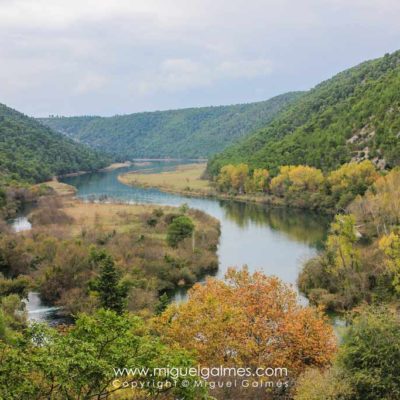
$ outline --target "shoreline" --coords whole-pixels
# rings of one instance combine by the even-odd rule
[[[106,167],[102,168],[92,171],[79,171],[66,174],[59,175],[52,178],[57,180],[61,178],[79,176],[95,172],[106,172],[134,165],[134,163],[130,161],[125,161],[127,162],[119,163],[112,163]]]
[[[135,158],[131,161],[119,162],[112,163],[106,167],[101,168],[93,171],[78,171],[60,175],[55,176],[53,177],[57,179],[67,177],[81,176],[82,175],[95,172],[107,172],[126,167],[133,166],[144,166],[151,165],[152,162],[168,162],[187,161],[191,161],[197,163],[206,163],[209,159],[197,158],[190,159],[168,158]]]
[[[118,175],[117,179],[119,182],[127,186],[136,187],[147,189],[157,189],[163,192],[193,198],[216,199],[216,200],[235,201],[245,203],[249,203],[287,208],[292,208],[316,212],[327,215],[331,215],[335,214],[335,210],[324,210],[298,206],[294,204],[286,204],[283,198],[278,198],[271,195],[259,195],[255,194],[249,195],[234,195],[226,193],[217,192],[214,188],[210,187],[202,189],[195,189],[187,190],[159,183],[144,182],[134,179],[135,175],[140,177],[142,180],[147,175],[151,178],[153,174],[143,174],[142,171],[131,171]],[[187,164],[173,171],[164,172],[164,174],[169,174],[176,179],[180,173],[190,170],[191,165]],[[179,180],[182,181],[183,177],[179,177]],[[161,176],[162,173],[155,173]]]

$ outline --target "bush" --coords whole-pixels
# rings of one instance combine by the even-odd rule
[[[343,372],[334,367],[333,367],[323,371],[314,368],[308,370],[302,375],[298,381],[296,391],[295,400],[343,400],[348,399],[352,393],[352,389],[347,379],[344,375]]]
[[[400,320],[398,315],[393,311],[383,308],[366,308],[355,318],[344,339],[339,358],[339,365],[346,373],[356,393],[350,399],[355,400],[400,399]]]
[[[189,217],[185,216],[180,216],[175,218],[168,227],[167,234],[167,240],[168,244],[172,247],[176,247],[181,241],[188,237],[190,237],[194,229],[194,225],[192,221]]]
[[[158,221],[157,217],[156,217],[152,215],[152,216],[149,217],[146,222],[148,226],[155,227],[157,225]]]

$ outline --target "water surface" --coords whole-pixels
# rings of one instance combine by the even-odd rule
[[[119,174],[134,170],[150,170],[156,172],[172,168],[176,166],[179,162],[153,162],[151,166],[131,166],[112,171],[100,172],[65,178],[61,181],[77,187],[77,196],[83,199],[114,199],[134,203],[146,203],[175,206],[187,203],[190,207],[199,209],[219,219],[221,226],[221,236],[218,250],[219,262],[218,277],[223,277],[228,267],[247,265],[251,271],[259,270],[269,275],[274,275],[291,284],[295,284],[302,262],[313,255],[322,244],[325,237],[329,221],[327,217],[307,211],[272,207],[263,205],[213,199],[192,198],[174,194],[164,193],[156,189],[147,189],[128,186],[119,182],[117,178]]]

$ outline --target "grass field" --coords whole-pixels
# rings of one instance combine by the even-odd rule
[[[89,230],[94,229],[99,232],[103,231],[114,231],[118,233],[123,233],[135,230],[140,231],[154,238],[165,238],[166,234],[166,228],[165,224],[161,224],[156,228],[149,226],[147,220],[157,211],[163,214],[176,214],[178,210],[176,207],[142,204],[110,203],[87,203],[76,199],[71,196],[67,197],[54,196],[45,198],[39,202],[39,206],[32,212],[31,218],[35,226],[39,228],[57,226],[68,232],[68,236],[75,236],[80,234],[84,229]],[[218,225],[218,221],[214,218],[201,211],[193,210],[189,210],[188,215],[192,218],[197,230],[206,230],[207,226],[211,226],[217,229]]]
[[[153,187],[168,192],[198,195],[210,195],[214,193],[213,189],[210,185],[208,180],[201,178],[206,168],[206,164],[190,164],[186,165],[178,166],[176,170],[156,173],[130,172],[119,176],[119,180],[124,184],[144,187],[148,188]]]
[[[124,281],[130,282],[131,288],[128,301],[128,309],[145,313],[156,305],[159,292],[173,290],[178,287],[190,286],[206,274],[215,271],[218,267],[217,248],[220,234],[219,221],[199,210],[155,205],[143,205],[120,203],[93,203],[80,201],[72,196],[49,195],[40,198],[36,207],[28,217],[32,224],[32,230],[25,232],[18,237],[25,243],[30,255],[33,251],[36,258],[41,261],[34,278],[41,282],[41,295],[51,304],[56,303],[69,312],[74,313],[90,309],[88,283],[95,274],[85,263],[89,256],[91,248],[104,249],[113,257]],[[194,232],[173,247],[168,242],[167,238],[169,227],[172,221],[183,213],[191,219],[195,226]]]
[[[54,190],[55,193],[60,196],[71,196],[76,194],[76,188],[70,185],[60,182],[56,179],[54,179],[54,180],[46,182],[44,184]]]
[[[186,196],[203,197],[210,197],[233,200],[244,202],[251,202],[276,205],[280,206],[284,205],[282,200],[274,196],[267,196],[264,194],[240,194],[234,195],[230,193],[222,193],[217,191],[210,183],[207,179],[202,179],[207,164],[191,164],[178,166],[175,170],[157,173],[129,172],[118,176],[119,181],[124,184],[132,186],[137,186],[145,188],[156,188],[162,191],[167,192],[181,194]]]

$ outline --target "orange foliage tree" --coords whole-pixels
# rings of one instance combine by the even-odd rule
[[[166,342],[195,351],[200,364],[209,367],[222,365],[229,366],[286,368],[293,379],[308,367],[313,366],[321,368],[329,364],[336,348],[336,340],[332,329],[320,309],[299,305],[296,292],[292,288],[275,277],[270,277],[258,272],[252,274],[245,268],[241,270],[229,269],[225,281],[209,278],[205,284],[197,284],[190,290],[188,301],[182,304],[172,304],[156,321],[157,329]]]

